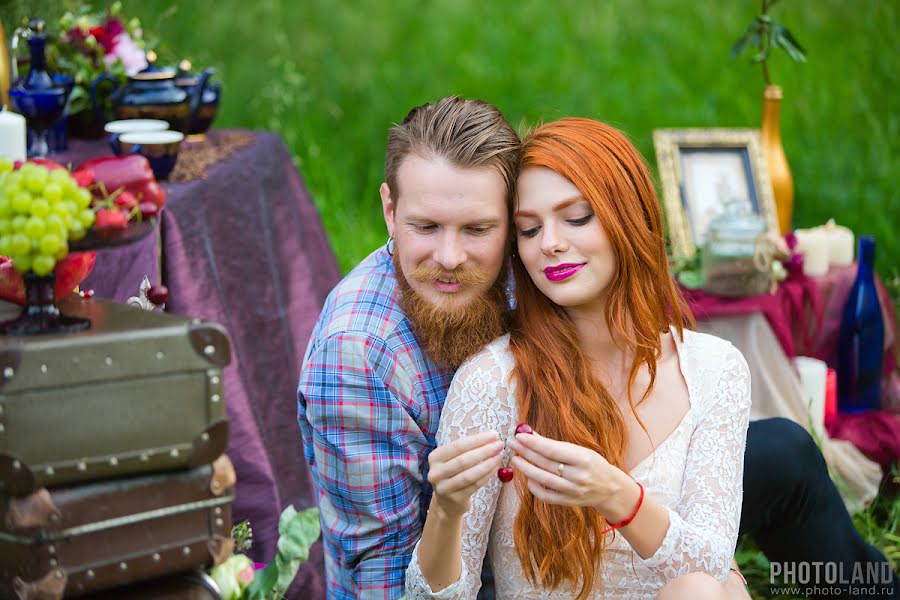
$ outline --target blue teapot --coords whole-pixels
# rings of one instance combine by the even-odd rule
[[[221,85],[217,83],[209,83],[203,92],[200,106],[195,117],[191,122],[189,131],[184,132],[189,135],[202,135],[210,128],[216,116],[221,96]],[[179,64],[179,68],[176,74],[176,85],[191,93],[200,83],[200,75],[191,72],[192,66],[190,61],[182,60]]]
[[[189,89],[179,87],[176,83],[176,72],[169,68],[160,68],[155,65],[156,55],[152,51],[147,53],[148,67],[129,77],[128,82],[120,88],[117,79],[107,74],[102,74],[95,79],[90,88],[91,101],[95,112],[99,118],[105,121],[111,120],[98,104],[96,93],[99,85],[106,80],[111,81],[113,85],[111,100],[115,119],[137,119],[146,118],[166,120],[171,129],[187,133],[199,111],[209,78],[214,73],[214,69],[206,69],[199,77],[196,84]]]

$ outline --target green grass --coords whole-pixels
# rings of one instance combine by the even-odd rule
[[[386,129],[412,106],[449,94],[484,98],[497,104],[515,125],[577,114],[608,121],[627,131],[653,166],[652,129],[664,127],[758,127],[763,83],[759,68],[728,57],[730,47],[759,8],[759,1],[624,0],[540,2],[453,0],[422,2],[418,0],[273,2],[124,0],[126,14],[139,16],[149,29],[173,3],[177,12],[156,27],[170,58],[190,57],[197,66],[216,65],[225,89],[219,126],[271,129],[282,133],[311,189],[341,267],[346,271],[386,238],[378,200]],[[900,198],[893,178],[900,170],[900,102],[900,5],[890,1],[784,0],[772,12],[807,46],[809,63],[796,65],[784,53],[774,55],[771,67],[774,81],[784,87],[783,138],[796,183],[795,227],[819,224],[833,216],[859,233],[873,233],[878,241],[878,267],[886,277],[900,261]],[[31,10],[57,16],[71,1],[0,0],[0,16],[7,23]]]
[[[167,42],[161,53],[172,61],[189,57],[197,67],[215,66],[225,88],[218,126],[268,129],[281,133],[310,189],[342,269],[346,271],[386,239],[377,190],[382,178],[386,130],[413,106],[450,94],[482,98],[497,104],[516,127],[575,114],[607,121],[628,132],[653,167],[652,130],[667,127],[759,127],[763,79],[758,67],[728,57],[729,49],[759,8],[759,1],[613,0],[543,2],[454,0],[311,1],[194,0],[174,3],[157,0],[124,0],[126,15],[135,16]],[[900,195],[895,181],[900,170],[900,4],[886,0],[782,0],[772,15],[790,28],[807,50],[809,63],[797,64],[777,53],[771,63],[772,79],[783,87],[782,136],[796,184],[794,227],[817,226],[832,216],[858,233],[877,236],[877,269],[888,280],[900,265]],[[885,551],[897,546],[897,498],[883,496],[856,521],[866,537]],[[8,26],[30,12],[55,19],[74,1],[0,0],[0,18]],[[745,542],[738,553],[755,586],[768,580],[768,566],[761,554]],[[158,22],[174,5],[175,13]]]

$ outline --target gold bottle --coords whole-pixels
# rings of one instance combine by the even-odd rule
[[[781,87],[776,85],[770,85],[765,88],[761,128],[761,142],[772,185],[780,232],[784,234],[791,230],[791,225],[794,200],[794,190],[791,172],[783,148],[780,131],[780,106],[783,95]]]
[[[2,21],[0,21],[0,105],[4,105],[9,106],[9,97],[8,93],[12,83],[11,78],[11,63],[8,43],[5,35]]]

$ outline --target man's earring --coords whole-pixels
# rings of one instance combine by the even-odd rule
[[[385,245],[385,249],[389,256],[393,256],[394,254],[394,241],[393,236],[389,236],[389,238]]]

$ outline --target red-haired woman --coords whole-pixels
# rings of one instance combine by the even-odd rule
[[[729,342],[689,330],[690,317],[669,274],[661,213],[645,162],[624,135],[610,126],[586,119],[568,118],[539,127],[524,140],[516,202],[513,211],[517,249],[513,259],[517,305],[509,334],[493,342],[458,369],[442,412],[437,449],[431,454],[429,478],[435,491],[423,533],[406,575],[410,597],[475,598],[485,552],[489,552],[498,598],[683,598],[687,599],[747,597],[744,591],[725,585],[736,542],[741,508],[743,459],[750,408],[750,373],[742,356]],[[505,486],[498,478],[498,468],[510,456],[516,482]]]

